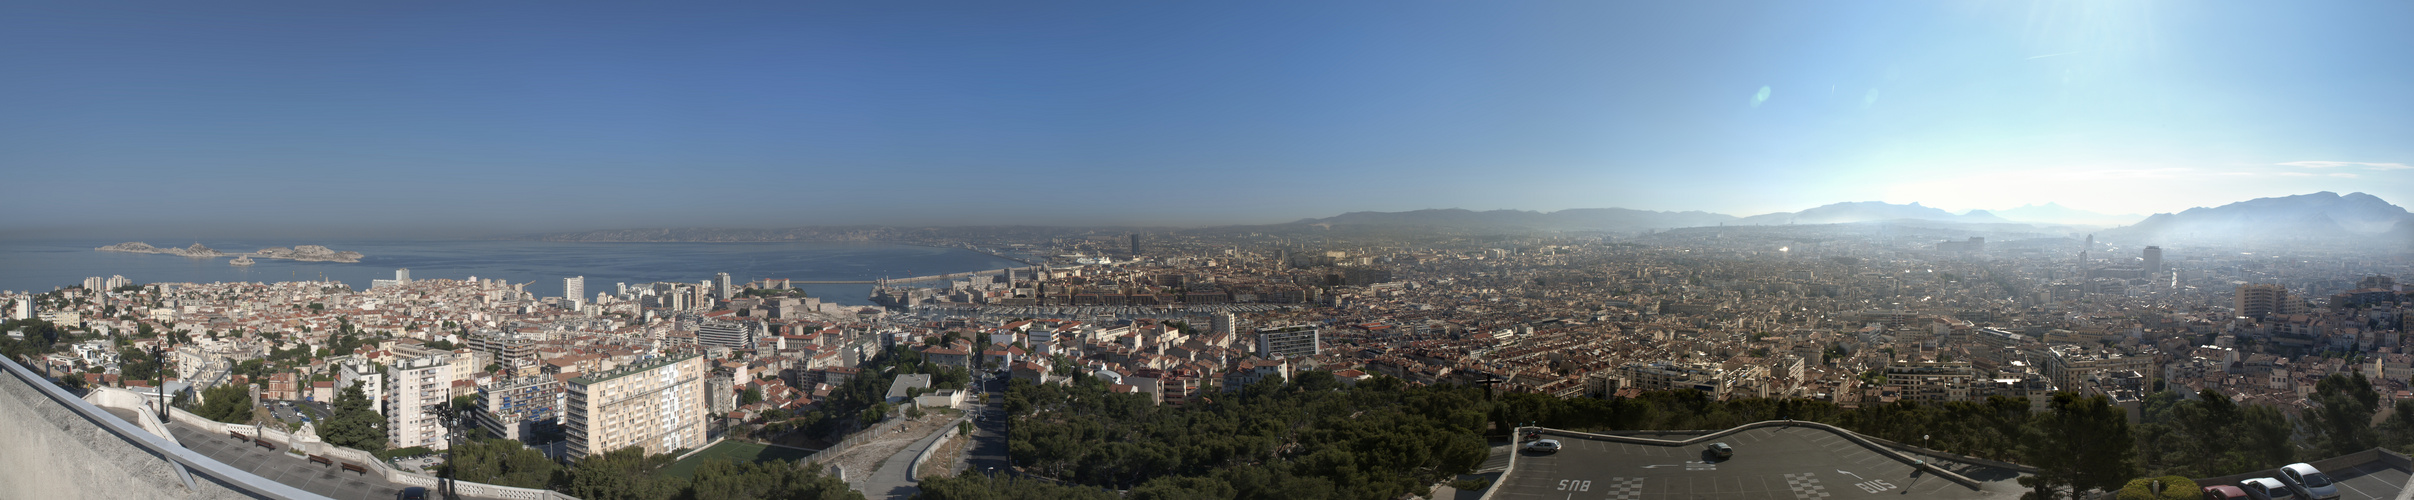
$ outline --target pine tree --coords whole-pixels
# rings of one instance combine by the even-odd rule
[[[2025,462],[2041,470],[2035,476],[2019,478],[2020,484],[2034,488],[2025,498],[2042,500],[2062,497],[2064,487],[2074,496],[2088,490],[2115,490],[2136,475],[2132,456],[2135,450],[2124,412],[2111,404],[2106,396],[2083,397],[2071,392],[2056,392],[2049,403],[2049,410],[2032,418],[2022,449]]]
[[[383,450],[387,445],[386,423],[384,417],[375,410],[362,388],[362,383],[356,381],[337,397],[334,413],[328,419],[325,427],[321,430],[322,438],[331,444],[374,452]]]
[[[2343,455],[2369,449],[2377,442],[2377,434],[2369,423],[2378,409],[2378,396],[2368,380],[2359,371],[2352,375],[2332,374],[2318,382],[2312,400],[2319,405],[2310,416],[2319,435],[2318,443],[2324,457]]]

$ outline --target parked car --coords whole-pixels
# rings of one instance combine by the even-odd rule
[[[2201,488],[2204,500],[2251,500],[2248,494],[2237,486],[2227,485],[2214,485]]]
[[[1730,459],[1734,454],[1732,447],[1725,443],[1721,442],[1709,444],[1707,450],[1713,458],[1720,460]]]
[[[1543,439],[1526,444],[1525,448],[1529,451],[1544,453],[1552,453],[1560,450],[1562,446],[1559,441],[1551,439]]]
[[[2338,499],[2340,494],[2333,480],[2325,474],[2306,463],[2296,463],[2281,467],[2279,479],[2299,495],[2316,500]]]
[[[2278,479],[2266,477],[2242,480],[2239,486],[2252,500],[2303,500]]]
[[[423,487],[409,487],[403,489],[397,493],[397,500],[427,500],[429,497],[428,490]]]

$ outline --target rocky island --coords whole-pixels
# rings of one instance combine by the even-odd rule
[[[164,254],[198,258],[209,258],[230,256],[307,261],[357,263],[364,254],[350,251],[334,251],[324,246],[312,245],[301,245],[290,248],[278,247],[265,248],[248,254],[231,254],[218,251],[197,243],[187,248],[158,248],[142,242],[128,242],[96,248],[99,251],[106,251],[136,253]]]

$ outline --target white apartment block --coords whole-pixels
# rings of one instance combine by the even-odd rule
[[[430,406],[450,404],[450,353],[405,359],[387,368],[392,385],[387,403],[388,437],[390,449],[420,446],[435,450],[447,449],[446,430],[436,415],[430,411]]]
[[[648,455],[704,445],[708,401],[705,395],[705,363],[699,355],[677,357],[652,359],[608,371],[572,379],[563,387],[568,395],[563,424],[568,434],[570,457],[579,458],[632,446],[641,447]]]

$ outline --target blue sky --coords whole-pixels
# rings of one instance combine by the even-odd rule
[[[2414,34],[2410,2],[1169,2],[718,2],[11,2],[0,11],[0,168],[0,234],[188,231],[429,234],[667,226],[774,226],[832,224],[1263,224],[1358,210],[1628,208],[1758,214],[1861,199],[1987,210],[2047,202],[2110,213],[2148,213],[2320,190],[2369,192],[2402,205],[2414,201]]]

